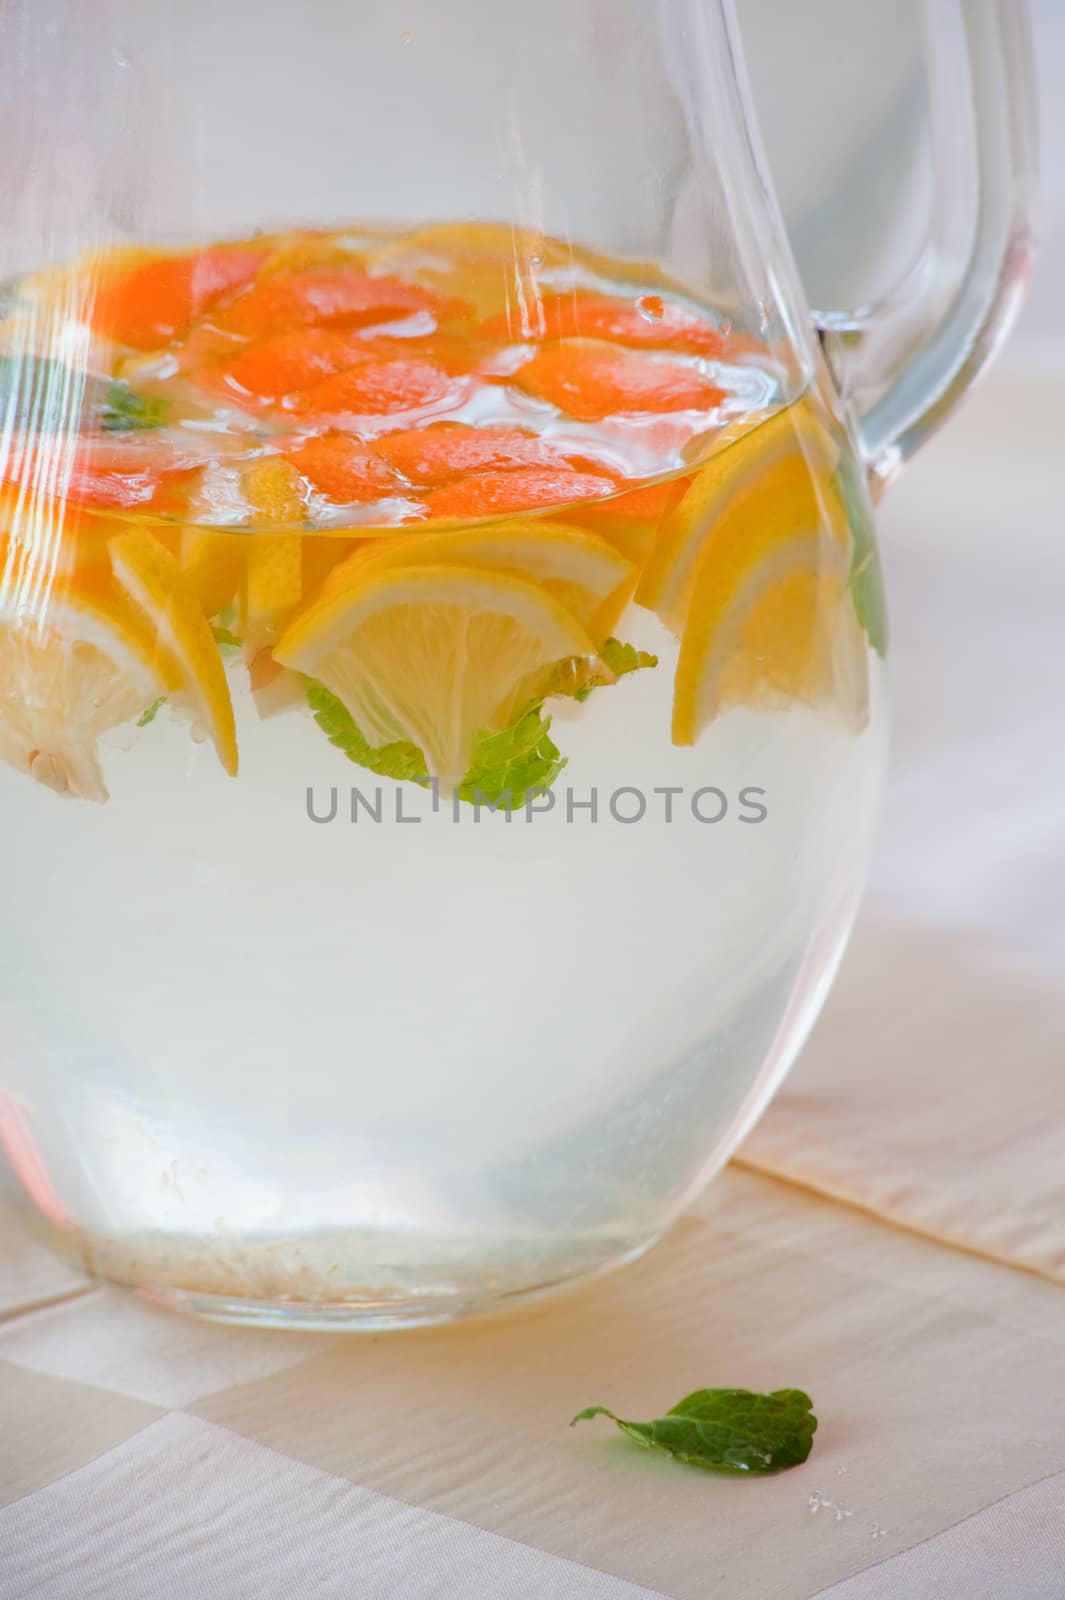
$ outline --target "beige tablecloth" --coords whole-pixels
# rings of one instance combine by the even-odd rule
[[[231,1330],[181,1320],[84,1281],[26,1241],[13,1220],[0,1224],[0,1588],[4,1600],[281,1600],[281,1596],[421,1600],[634,1600],[635,1595],[714,1600],[1060,1600],[1065,1591],[1065,1069],[1062,640],[1065,382],[1015,371],[999,373],[891,496],[882,516],[895,619],[896,754],[870,893],[836,992],[803,1060],[737,1162],[648,1260],[591,1289],[511,1318],[443,1331],[358,1339]],[[809,1463],[774,1480],[714,1480],[636,1450],[603,1428],[570,1432],[567,1419],[589,1402],[648,1416],[701,1384],[808,1387],[822,1422]]]
[[[0,1333],[0,1412],[5,1420],[0,1496],[0,1591],[7,1600],[200,1600],[296,1596],[487,1600],[632,1600],[640,1593],[686,1600],[806,1600],[806,1596],[1060,1599],[1065,1511],[1065,1321],[1058,1287],[955,1252],[762,1176],[732,1170],[652,1258],[592,1290],[510,1320],[376,1340],[245,1332],[180,1321],[112,1290],[92,1289],[8,1320]],[[570,1432],[567,1418],[591,1400],[644,1416],[710,1379],[767,1388],[800,1380],[812,1390],[822,1422],[807,1466],[759,1483],[711,1479],[640,1452],[605,1431]]]
[[[883,504],[881,519],[893,604],[892,671],[897,712],[893,763],[867,899],[842,977],[803,1061],[747,1146],[744,1159],[758,1169],[802,1184],[954,1245],[1065,1283],[1065,460],[1061,439],[1065,400],[1065,346],[1043,345],[1041,370],[1024,367],[1018,356],[992,378]]]

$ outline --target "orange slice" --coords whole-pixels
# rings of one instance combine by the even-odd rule
[[[458,395],[458,387],[442,363],[427,357],[407,357],[383,358],[370,355],[347,369],[310,386],[292,400],[292,410],[302,415],[335,416],[350,414],[366,417],[375,417],[411,411],[440,402],[452,392]]]
[[[284,449],[285,460],[319,493],[336,504],[350,504],[373,501],[399,491],[400,485],[395,474],[373,449],[356,438],[339,432],[310,438]]]
[[[262,400],[277,400],[345,369],[366,356],[366,342],[354,333],[324,328],[309,328],[287,333],[248,348],[220,368],[220,374],[226,382]]]
[[[91,319],[94,328],[121,343],[141,349],[154,349],[187,333],[194,318],[225,297],[252,282],[269,253],[267,248],[235,245],[214,247],[186,255],[156,257],[136,266],[128,272],[101,285],[92,304]]]
[[[585,338],[648,349],[673,349],[707,358],[720,358],[727,348],[727,336],[705,317],[695,313],[679,302],[652,293],[630,298],[608,295],[584,289],[574,289],[561,294],[555,293],[509,306],[505,313],[483,325],[479,334],[486,339],[544,342],[548,340]]]
[[[313,268],[286,276],[274,277],[242,294],[214,321],[228,332],[258,340],[301,328],[318,326],[355,327],[379,323],[419,312],[442,314],[453,309],[447,300],[425,287],[385,275],[372,276],[356,267],[333,267]]]
[[[531,395],[582,421],[598,421],[618,413],[661,414],[682,410],[711,411],[724,399],[724,391],[693,367],[678,360],[583,339],[570,339],[547,345],[515,373],[513,381]]]
[[[187,483],[188,475],[204,466],[202,449],[149,436],[125,438],[82,438],[76,434],[57,431],[51,435],[11,435],[0,461],[0,477],[35,494],[44,493],[68,504],[106,510],[127,510],[150,504],[162,510],[171,509],[167,496]]]
[[[376,440],[374,447],[379,455],[413,484],[422,487],[437,487],[473,473],[498,472],[528,467],[567,468],[570,463],[560,449],[549,441],[523,430],[499,426],[480,427],[462,423],[444,423],[382,435]]]
[[[562,467],[530,467],[511,471],[475,474],[435,490],[423,497],[432,517],[462,519],[492,516],[527,510],[540,506],[560,506],[613,494],[617,486],[613,480],[597,474],[582,473]]]

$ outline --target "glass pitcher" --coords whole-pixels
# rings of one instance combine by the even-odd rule
[[[1011,320],[1027,271],[1032,96],[1024,7],[1013,0],[931,5],[933,78],[942,90],[935,227],[902,287],[871,309],[810,315],[763,163],[729,0],[410,0],[384,7],[353,0],[220,0],[210,7],[13,0],[0,22],[8,91],[0,111],[0,811],[9,843],[0,872],[0,1135],[32,1226],[90,1272],[208,1318],[355,1329],[444,1320],[589,1277],[643,1253],[733,1152],[794,1060],[832,980],[856,907],[884,759],[886,622],[870,499],[967,388]]]

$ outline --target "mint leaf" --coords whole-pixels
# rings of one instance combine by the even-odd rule
[[[550,723],[538,706],[528,710],[512,725],[503,731],[482,733],[476,743],[470,767],[457,792],[461,800],[476,804],[487,804],[505,810],[519,809],[524,804],[529,793],[548,789],[567,763],[549,736]]]
[[[109,380],[79,372],[54,358],[27,356],[0,356],[0,427],[40,431],[75,428],[87,422],[112,433],[149,429],[163,425],[169,412],[169,403],[159,398],[143,395],[121,380]]]
[[[170,411],[169,402],[159,397],[140,394],[121,379],[110,382],[99,419],[99,426],[107,432],[124,432],[149,430],[163,426]]]
[[[219,648],[220,654],[225,658],[231,657],[241,650],[244,642],[230,629],[220,623],[212,623],[211,628],[212,634]]]
[[[554,697],[571,698],[582,704],[597,687],[608,685],[615,681],[614,674],[596,657],[572,657],[560,661],[550,668],[546,676],[537,680],[537,695],[525,709],[536,709],[544,699]]]
[[[611,638],[605,642],[598,658],[574,658],[560,662],[537,685],[535,698],[525,704],[512,723],[502,730],[484,730],[475,740],[468,770],[455,791],[460,801],[506,811],[522,808],[530,794],[547,790],[568,763],[550,736],[551,719],[543,711],[543,700],[552,695],[585,700],[594,688],[613,683],[624,674],[657,665],[657,658]],[[415,744],[402,741],[374,749],[365,738],[342,703],[320,683],[308,681],[307,696],[315,719],[327,737],[354,762],[382,776],[425,784],[429,783],[426,758]],[[226,629],[215,626],[215,637],[225,644]]]
[[[597,658],[573,657],[559,662],[552,670],[542,687],[542,697],[558,696],[572,698],[582,704],[596,688],[611,685],[627,674],[645,668],[658,666],[658,657],[609,637],[604,643]]]
[[[102,382],[53,359],[27,355],[23,356],[0,356],[0,426],[6,430],[52,431],[78,425],[82,414],[100,403]]]
[[[142,728],[152,724],[162,707],[166,702],[167,696],[160,696],[148,707],[137,721],[136,726]]]
[[[702,1389],[690,1394],[663,1417],[647,1423],[626,1421],[604,1407],[590,1407],[576,1414],[570,1425],[604,1414],[628,1436],[645,1448],[660,1450],[685,1463],[708,1470],[737,1474],[766,1475],[800,1464],[809,1456],[817,1423],[809,1396],[800,1390],[788,1389],[762,1394],[740,1389]]]
[[[548,733],[550,725],[537,708],[525,712],[513,725],[499,732],[483,732],[476,741],[470,768],[456,791],[460,799],[472,804],[485,804],[505,810],[521,807],[530,791],[546,789],[566,764]],[[331,742],[356,764],[385,777],[428,785],[427,763],[420,749],[411,742],[399,741],[378,748],[370,745],[341,701],[316,680],[307,681],[307,698],[316,722]]]
[[[657,667],[658,657],[610,636],[604,643],[599,652],[600,658],[613,673],[616,679],[638,670]]]
[[[401,781],[410,780],[425,786],[429,781],[426,761],[421,751],[412,743],[400,740],[381,747],[372,747],[362,734],[344,704],[320,683],[314,680],[307,680],[307,699],[316,722],[328,739],[353,762],[379,775]]]
[[[853,554],[849,581],[856,613],[872,648],[881,657],[885,656],[888,643],[887,609],[875,525],[869,505],[867,492],[857,462],[845,451],[836,470],[835,481],[845,508],[853,540]]]

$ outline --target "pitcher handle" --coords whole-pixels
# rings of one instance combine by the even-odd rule
[[[1038,163],[1036,93],[1028,0],[925,0],[934,186],[931,224],[921,255],[902,283],[877,303],[853,312],[815,312],[829,364],[852,416],[876,494],[954,409],[1000,346],[1022,302],[1033,255],[1033,205]],[[966,217],[966,196],[975,193],[975,216]]]

